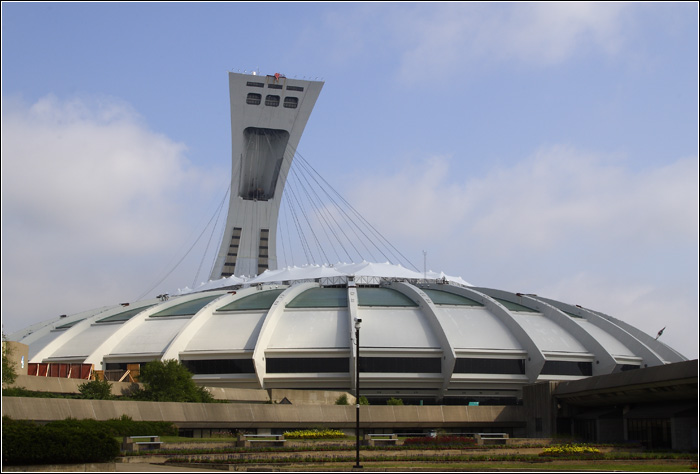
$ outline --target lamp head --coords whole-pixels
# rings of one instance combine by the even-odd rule
[[[354,328],[359,330],[361,325],[362,319],[358,318],[355,318],[355,323],[354,326],[356,327]]]

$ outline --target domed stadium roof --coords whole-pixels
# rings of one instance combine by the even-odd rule
[[[93,364],[96,370],[123,370],[130,364],[142,364],[155,359],[176,359],[184,362],[200,385],[245,388],[279,388],[353,390],[357,355],[355,321],[360,319],[360,366],[362,393],[368,397],[399,396],[405,398],[496,400],[518,400],[523,385],[548,380],[567,380],[686,360],[682,355],[626,323],[590,309],[537,296],[471,286],[449,277],[431,278],[395,265],[366,263],[349,265],[313,266],[270,271],[246,282],[234,277],[212,281],[195,290],[184,290],[178,295],[101,308],[48,321],[10,336],[28,345],[30,363]]]

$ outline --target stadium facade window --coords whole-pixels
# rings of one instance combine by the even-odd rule
[[[294,91],[303,92],[304,90],[304,88],[300,86],[295,86],[289,85],[285,88],[290,91]]]
[[[217,309],[218,312],[237,311],[265,311],[270,309],[277,298],[285,289],[274,289],[270,290],[260,291],[250,295],[237,299],[226,305]]]
[[[640,442],[646,447],[650,449],[671,448],[672,433],[671,432],[671,420],[662,418],[641,418],[643,419],[627,418],[628,439]]]
[[[210,360],[183,360],[182,364],[195,375],[202,374],[255,374],[253,359],[212,359]]]
[[[263,88],[265,84],[258,82],[249,81],[245,84],[248,86],[253,87],[258,87]]]
[[[441,373],[441,358],[430,357],[359,357],[359,368],[360,372],[373,373]]]
[[[584,376],[592,376],[592,362],[558,361],[550,361],[545,362],[544,366],[541,372],[542,375],[561,375]]]
[[[113,362],[104,364],[105,370],[120,370],[127,371],[129,365],[134,365],[138,364],[142,367],[148,363],[148,361],[143,361],[139,362],[129,362],[117,363]]]
[[[265,101],[265,105],[275,107],[279,106],[280,100],[280,96],[276,95],[267,95]]]
[[[525,374],[525,363],[524,359],[499,359],[477,358],[458,358],[455,363],[454,373],[500,374]]]
[[[620,370],[623,371],[627,371],[631,370],[640,369],[641,367],[640,365],[630,364],[624,364],[620,366]]]
[[[538,313],[538,311],[520,304],[502,299],[498,298],[493,298],[498,302],[504,306],[505,306],[507,310],[517,312],[523,312]]]
[[[152,318],[174,317],[183,316],[191,316],[195,314],[210,302],[220,297],[220,294],[213,295],[179,304],[175,306],[168,308],[150,316]]]
[[[266,360],[266,371],[269,373],[348,373],[350,368],[349,358],[329,357],[297,358],[272,358],[268,357]]]
[[[63,324],[64,325],[56,326],[56,330],[68,329],[72,327],[85,319],[85,318],[78,320]]]
[[[123,322],[128,320],[132,318],[132,317],[149,308],[154,305],[148,305],[113,315],[96,321],[96,323],[104,323]]]

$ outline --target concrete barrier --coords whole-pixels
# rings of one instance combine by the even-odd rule
[[[181,428],[263,429],[268,428],[291,429],[306,429],[321,425],[336,429],[354,429],[356,407],[340,405],[318,406],[222,403],[203,404],[192,403],[119,401],[27,398],[21,397],[3,397],[2,414],[11,418],[45,422],[67,418],[107,420],[127,415],[136,421],[169,421]],[[515,427],[524,427],[524,414],[521,406],[452,407],[446,406],[362,406],[360,410],[361,429],[385,429],[410,428],[431,429],[457,427],[463,428],[488,426]]]

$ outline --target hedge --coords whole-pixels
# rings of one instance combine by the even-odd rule
[[[134,435],[168,435],[177,434],[177,428],[169,422],[136,422],[125,416],[120,419],[101,421],[87,419],[83,420],[68,419],[41,425],[30,421],[14,420],[8,417],[3,417],[2,428],[2,448],[3,464],[12,465],[31,465],[105,462],[110,461],[120,455],[120,447],[116,437]]]
[[[106,431],[89,426],[55,426],[51,423],[43,426],[27,421],[15,421],[3,417],[2,442],[3,464],[12,465],[29,465],[104,462],[112,460],[119,455],[120,449],[118,441]]]
[[[90,419],[79,420],[70,418],[50,423],[51,425],[60,426],[68,428],[82,426],[88,427],[105,431],[111,436],[116,437],[140,435],[165,436],[178,436],[178,428],[173,424],[169,422],[145,421],[134,421],[129,417],[124,415],[120,418],[101,421]]]

